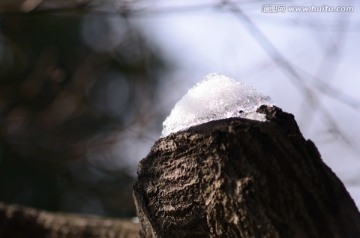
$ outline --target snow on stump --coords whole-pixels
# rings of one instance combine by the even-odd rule
[[[134,195],[140,222],[140,237],[285,237],[360,237],[360,215],[354,202],[339,179],[323,162],[314,144],[309,140],[304,139],[293,116],[259,98],[259,94],[246,94],[239,97],[253,99],[265,104],[254,111],[253,107],[225,99],[225,104],[233,103],[231,108],[242,114],[222,118],[210,112],[202,113],[203,118],[211,118],[187,128],[185,124],[178,128],[176,120],[167,125],[176,129],[171,130],[155,143],[150,152],[140,163],[138,169],[138,178],[134,186]],[[239,90],[240,95],[247,93]],[[251,115],[251,119],[242,116]],[[201,110],[208,106],[203,104]],[[238,107],[244,106],[245,110]]]

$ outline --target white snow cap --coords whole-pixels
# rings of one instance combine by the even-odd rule
[[[270,97],[262,95],[250,86],[242,83],[233,79],[217,73],[213,73],[207,75],[204,79],[191,88],[176,104],[169,115],[163,123],[162,137],[189,128],[189,127],[205,123],[210,121],[234,117],[238,117],[262,121],[266,120],[265,115],[255,111],[260,105],[272,105]]]

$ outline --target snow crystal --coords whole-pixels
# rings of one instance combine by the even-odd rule
[[[205,123],[210,121],[234,117],[248,118],[254,120],[265,121],[265,115],[255,111],[260,105],[272,105],[270,98],[259,93],[255,89],[250,86],[220,74],[214,74],[216,73],[208,75],[200,82],[193,86],[181,100],[177,102],[170,114],[163,123],[162,138],[172,133],[186,129],[193,126]]]

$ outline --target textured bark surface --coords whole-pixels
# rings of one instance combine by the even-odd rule
[[[158,140],[152,148],[147,157],[140,162],[138,170],[138,179],[134,187],[134,194],[141,226],[141,237],[282,237],[286,238],[323,237],[360,237],[360,215],[352,199],[339,179],[323,162],[313,142],[304,139],[292,115],[281,111],[279,108],[262,106],[257,110],[267,115],[268,122],[264,122],[235,118],[214,121],[179,132]]]
[[[92,216],[83,216],[46,212],[26,207],[14,205],[6,205],[0,202],[0,237],[3,238],[80,238],[96,237],[101,238],[133,238],[138,237],[138,225],[128,221],[116,219],[110,219]]]

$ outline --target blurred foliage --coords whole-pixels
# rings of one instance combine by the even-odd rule
[[[9,203],[16,203],[54,211],[62,211],[124,217],[135,216],[132,194],[133,178],[125,166],[113,166],[127,159],[120,153],[107,156],[106,152],[118,143],[117,138],[128,128],[137,123],[147,123],[146,116],[155,98],[159,75],[169,69],[159,50],[147,42],[140,29],[129,22],[124,16],[118,15],[94,14],[86,10],[63,13],[52,12],[4,13],[0,15],[1,30],[0,35],[0,154],[0,200]]]

